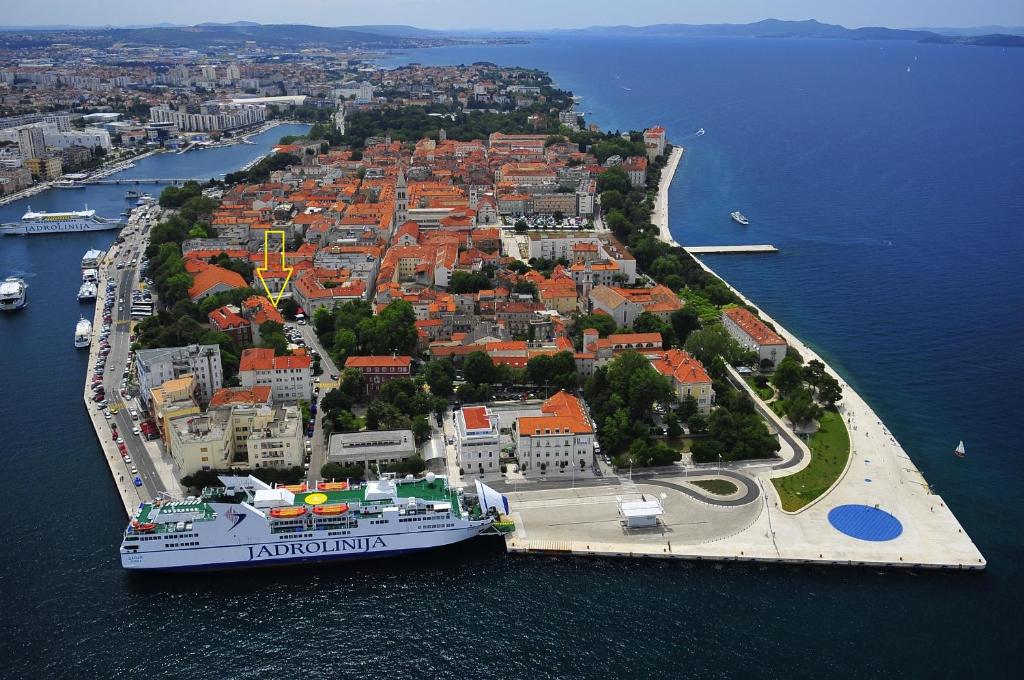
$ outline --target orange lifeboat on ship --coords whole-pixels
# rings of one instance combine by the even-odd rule
[[[339,515],[347,512],[349,508],[347,504],[341,503],[342,504],[319,505],[314,507],[313,510],[314,514],[321,516],[326,516]]]
[[[306,512],[306,508],[303,506],[287,506],[289,507],[272,508],[269,515],[274,518],[293,518],[303,516]]]
[[[301,493],[307,491],[309,487],[304,483],[299,484],[289,485],[279,485],[277,488],[286,490],[293,493]]]
[[[143,533],[148,533],[154,531],[157,526],[153,523],[140,523],[136,528],[137,531]]]
[[[350,487],[347,482],[319,482],[317,486],[318,490],[323,491],[341,491],[346,490]]]

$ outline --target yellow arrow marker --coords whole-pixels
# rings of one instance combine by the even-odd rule
[[[264,259],[264,266],[256,269],[256,273],[266,292],[269,299],[276,306],[280,300],[292,275],[293,269],[285,266],[286,258],[285,252],[286,240],[285,230],[265,230]],[[271,234],[275,234],[280,235],[281,241],[281,265],[280,270],[273,270],[285,272],[285,279],[281,286],[280,290],[276,294],[272,293],[264,277],[264,273],[271,270],[270,263],[270,255],[269,238]]]

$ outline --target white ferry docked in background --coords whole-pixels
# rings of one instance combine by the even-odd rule
[[[121,223],[114,220],[108,220],[97,216],[93,210],[47,213],[49,212],[33,212],[30,207],[24,215],[20,223],[11,223],[0,226],[0,234],[7,235],[25,235],[45,233],[61,233],[108,230],[120,228]]]
[[[91,342],[92,330],[92,325],[90,321],[82,317],[76,325],[74,343],[76,348],[84,348],[89,346]]]
[[[749,225],[749,220],[739,211],[735,211],[729,214],[732,220],[744,226]]]
[[[463,495],[462,491],[450,488],[446,477],[429,473],[422,479],[396,479],[387,477],[356,486],[343,482],[319,482],[311,490],[305,484],[273,487],[252,476],[220,476],[223,487],[206,488],[199,497],[173,501],[156,501],[141,504],[128,525],[119,550],[123,568],[135,570],[205,570],[383,557],[454,544],[487,532],[496,532],[510,526],[498,517],[508,514],[508,501],[504,496],[478,481],[475,500]]]
[[[27,305],[27,285],[23,279],[15,277],[9,277],[0,282],[0,311],[14,311],[22,308]]]

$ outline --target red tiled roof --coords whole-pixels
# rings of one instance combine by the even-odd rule
[[[487,409],[483,406],[473,406],[471,407],[466,407],[462,409],[464,419],[468,430],[490,429],[490,421],[487,416]]]
[[[723,314],[733,321],[740,329],[754,340],[758,345],[786,345],[785,341],[776,333],[769,328],[759,319],[746,309],[741,307],[734,307],[723,310]]]
[[[239,371],[262,371],[292,369],[310,368],[312,362],[311,357],[303,352],[285,356],[274,356],[274,350],[267,348],[251,348],[243,351],[240,361]]]
[[[213,394],[209,406],[211,408],[232,404],[263,404],[270,403],[271,397],[271,386],[255,386],[251,388],[238,387],[232,388],[222,388],[218,390]]]
[[[213,265],[209,265],[196,273],[193,280],[193,284],[189,291],[190,298],[194,299],[202,295],[217,285],[222,285],[230,289],[248,287],[243,277],[236,272]]]
[[[370,356],[353,356],[346,359],[345,368],[366,368],[389,367],[405,367],[407,368],[411,366],[411,356],[376,355]]]
[[[705,383],[709,384],[712,382],[703,365],[700,361],[690,356],[687,352],[677,349],[672,349],[664,353],[662,357],[651,361],[652,366],[661,374],[674,379],[678,383],[682,384]]]

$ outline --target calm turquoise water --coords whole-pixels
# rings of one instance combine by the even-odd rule
[[[1022,606],[1021,465],[1012,426],[1020,422],[1023,298],[1020,284],[1024,163],[1024,51],[885,43],[743,40],[649,41],[582,40],[491,48],[447,48],[414,53],[419,62],[456,63],[482,59],[548,69],[560,84],[585,97],[582,107],[604,128],[631,128],[659,122],[689,150],[672,187],[671,226],[678,240],[692,244],[770,242],[783,249],[779,256],[716,258],[714,268],[827,357],[870,401],[985,553],[991,568],[979,575],[511,558],[488,544],[404,561],[322,569],[155,579],[131,578],[119,570],[115,548],[124,520],[79,399],[85,359],[70,347],[80,257],[94,236],[0,240],[0,271],[29,273],[31,307],[19,316],[0,317],[0,410],[11,424],[0,462],[9,473],[3,542],[8,556],[0,570],[2,656],[10,676],[245,677],[316,672],[342,678],[374,671],[405,677],[864,677],[896,672],[913,677],[1009,676],[1019,637],[1015,623]],[[752,218],[745,230],[727,219],[735,208]],[[970,456],[957,462],[949,452],[962,437]],[[233,168],[193,168],[201,178]]]

